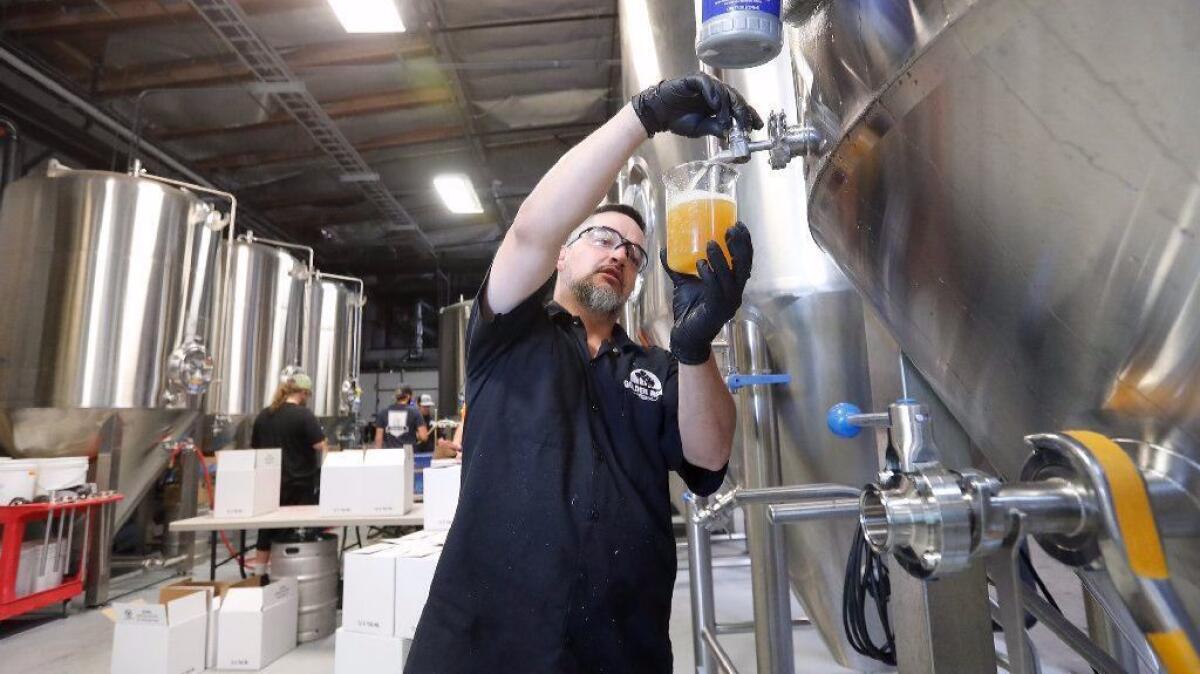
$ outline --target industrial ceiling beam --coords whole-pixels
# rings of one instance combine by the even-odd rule
[[[234,56],[191,58],[105,70],[95,87],[96,96],[105,98],[132,95],[149,88],[184,88],[252,81],[256,79],[255,74]],[[279,50],[286,65],[295,71],[327,66],[364,65],[390,63],[403,59],[427,56],[432,53],[430,44],[422,38],[412,37],[375,36],[312,44]],[[83,73],[75,73],[77,79],[85,77]]]
[[[541,26],[551,24],[600,20],[609,20],[617,18],[617,12],[586,12],[570,14],[477,22],[447,26],[436,29],[437,33],[450,33],[516,27]]]
[[[485,146],[490,149],[500,148],[582,137],[592,132],[599,126],[600,122],[580,122],[478,132],[478,136],[485,139]],[[321,159],[324,155],[314,149],[268,152],[237,153],[211,156],[194,162],[198,168],[231,170],[280,164],[309,162]],[[459,126],[444,126],[414,130],[375,138],[356,143],[355,147],[361,152],[370,152],[418,146],[438,141],[454,139],[466,140],[464,129]],[[449,147],[439,146],[433,149],[399,157],[388,157],[387,161],[422,157],[464,151],[462,146]],[[511,140],[486,140],[494,137],[512,137]]]
[[[260,153],[242,153],[213,156],[195,162],[196,167],[204,169],[222,169],[229,170],[286,163],[313,161],[327,154],[319,150],[303,149],[301,150],[288,150]],[[372,139],[358,143],[353,146],[358,152],[365,152],[402,147],[459,137],[463,136],[463,129],[458,126],[441,126],[423,129],[419,129]]]
[[[55,7],[55,3],[33,4],[24,9],[9,9],[5,15],[4,28],[9,34],[32,35],[49,35],[85,31],[112,31],[181,22],[198,21],[199,17],[188,4],[164,2],[160,0],[106,0],[102,2],[75,8]],[[240,0],[240,6],[250,15],[326,6],[325,0]]]
[[[441,105],[454,102],[452,95],[447,89],[438,87],[426,87],[417,89],[402,89],[321,101],[322,106],[331,118],[337,119],[372,115],[411,109]],[[220,126],[208,126],[163,130],[149,135],[164,141],[199,137],[209,135],[260,131],[294,124],[293,118],[285,113],[273,115],[266,120],[247,124]]]
[[[116,141],[124,144],[135,136],[127,123],[98,108],[85,98],[28,61],[23,55],[0,44],[0,62],[29,80],[42,90],[73,108],[88,120],[88,124],[95,124],[111,133]],[[209,187],[230,188],[210,180],[162,149],[150,144],[142,144],[142,150],[160,164],[177,175],[199,185]],[[246,222],[281,239],[291,239],[286,235],[269,223],[265,223],[250,213],[244,212],[240,215]]]
[[[259,81],[265,83],[298,84],[297,78],[282,56],[253,30],[246,15],[234,0],[187,0]],[[281,92],[272,94],[276,102],[289,112],[299,125],[306,130],[316,145],[332,159],[342,175],[362,175],[372,173],[369,165],[307,89],[301,88],[294,92]],[[399,202],[379,180],[355,183],[364,195],[390,223],[400,227],[411,226],[428,248],[431,255],[436,256],[432,243]]]

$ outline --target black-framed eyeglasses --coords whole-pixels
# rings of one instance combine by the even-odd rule
[[[565,245],[569,246],[582,239],[586,239],[592,245],[613,250],[624,247],[626,256],[635,266],[639,274],[646,267],[648,260],[648,255],[645,249],[640,245],[627,239],[617,231],[607,226],[598,225],[586,228]]]

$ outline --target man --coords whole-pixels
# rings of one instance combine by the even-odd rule
[[[461,406],[459,416],[459,423],[455,428],[451,440],[439,439],[436,444],[434,459],[461,459],[463,448],[463,437],[466,415],[466,407]]]
[[[432,425],[434,421],[433,414],[433,399],[431,395],[427,394],[422,394],[419,399],[418,406],[419,412],[423,423],[428,430],[424,438],[419,438],[415,450],[418,453],[433,453],[435,450],[436,433],[432,431]]]
[[[711,342],[736,310],[750,272],[752,248],[744,225],[730,229],[731,268],[714,241],[695,277],[671,274],[675,287],[671,352],[636,345],[615,322],[641,271],[650,263],[639,214],[626,206],[595,207],[635,149],[650,135],[665,130],[692,137],[721,134],[735,118],[748,127],[761,128],[761,121],[734,90],[707,76],[698,74],[652,86],[565,155],[527,197],[504,239],[475,302],[468,329],[467,404],[470,410],[458,515],[449,533],[405,669],[410,674],[463,674],[498,670],[536,674],[671,672],[672,662],[668,626],[676,564],[667,476],[674,469],[698,495],[714,492],[723,480],[735,423],[734,404],[711,357]],[[545,293],[553,288],[553,302],[544,305]]]
[[[271,404],[256,417],[252,429],[251,448],[281,448],[282,455],[280,505],[317,505],[322,451],[327,450],[324,434],[314,414],[307,406],[312,390],[312,381],[306,374],[297,373],[283,382],[277,390]],[[258,575],[265,575],[270,557],[272,541],[283,538],[287,530],[259,530],[256,546],[256,557],[251,570]]]
[[[429,429],[420,413],[412,404],[412,388],[404,384],[395,390],[395,403],[379,412],[376,417],[375,448],[401,448],[407,446],[414,447],[418,441],[424,442],[429,434]]]

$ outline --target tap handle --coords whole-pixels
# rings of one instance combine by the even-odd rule
[[[888,427],[891,423],[887,412],[871,413],[865,413],[855,404],[848,402],[841,402],[831,407],[827,414],[827,426],[833,434],[845,438],[853,438],[858,436],[862,428],[867,426]]]

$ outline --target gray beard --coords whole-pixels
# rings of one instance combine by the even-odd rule
[[[614,315],[621,309],[625,300],[618,292],[611,288],[591,281],[590,276],[578,280],[571,284],[570,289],[577,302],[584,308],[590,312],[608,316]]]

